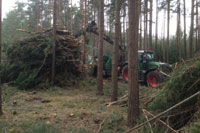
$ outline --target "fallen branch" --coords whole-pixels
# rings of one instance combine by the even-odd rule
[[[127,133],[131,131],[139,128],[143,126],[156,119],[169,112],[174,109],[178,107],[184,103],[199,95],[200,93],[200,91],[198,91],[198,92],[189,97],[182,101],[173,106],[168,109],[153,117],[147,121],[138,125],[139,126],[135,126],[135,127],[128,130],[123,133]]]
[[[125,97],[125,98],[117,101],[106,103],[105,106],[110,107],[112,105],[120,103],[128,100],[129,99]]]
[[[35,32],[32,32],[21,29],[16,29],[16,31],[23,32],[30,34],[35,34]]]
[[[36,32],[32,32],[22,29],[16,29],[16,31],[22,32],[30,34],[34,35],[33,34],[35,35],[38,34],[43,34],[51,31],[53,29],[46,29],[43,31]],[[64,30],[64,32],[65,32],[65,31]]]
[[[149,120],[147,115],[146,114],[144,109],[142,110],[147,121]],[[152,127],[149,121],[148,124],[150,128],[151,133],[153,133]]]
[[[95,133],[100,133],[101,130],[104,123],[108,117],[109,116],[106,116],[103,121],[99,124],[99,128],[97,132]]]
[[[166,123],[163,121],[159,119],[157,120],[169,129],[175,133],[179,133],[171,127]],[[148,114],[152,117],[154,117],[154,115],[148,111],[144,109],[143,110],[144,112]]]
[[[162,71],[160,71],[160,73],[168,77],[172,77],[171,76]]]

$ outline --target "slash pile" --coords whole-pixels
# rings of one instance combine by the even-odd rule
[[[3,83],[12,82],[20,89],[25,89],[39,87],[48,87],[50,82],[51,77],[52,55],[52,30],[48,30],[48,31],[41,34],[35,34],[30,38],[20,41],[14,42],[13,44],[9,44],[5,51],[5,56],[6,58],[4,62],[0,67],[0,71],[1,79]],[[56,43],[56,66],[55,85],[60,86],[69,85],[71,81],[78,81],[82,77],[83,77],[86,72],[85,66],[81,63],[81,42],[78,40],[67,31],[65,30],[57,30]]]
[[[149,107],[153,112],[158,113],[159,113],[166,110],[187,98],[196,93],[200,91],[200,55],[197,55],[197,56],[187,61],[185,61],[176,68],[172,74],[170,79],[166,82],[163,88],[157,95],[154,100]],[[168,113],[168,114],[161,119],[165,120],[172,127],[175,129],[179,129],[183,127],[189,123],[192,119],[195,114],[199,109],[199,97],[194,97],[194,98],[185,103],[169,112]]]

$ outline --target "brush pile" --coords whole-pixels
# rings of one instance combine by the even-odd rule
[[[41,34],[33,34],[33,37],[20,41],[14,43],[9,45],[5,50],[6,58],[5,62],[1,65],[0,71],[1,79],[3,83],[9,82],[13,82],[17,87],[21,89],[25,89],[39,87],[48,87],[50,82],[51,77],[52,55],[52,30],[49,30]],[[70,32],[63,30],[57,30],[56,43],[56,66],[55,85],[59,86],[68,85],[73,79],[73,82],[84,76],[84,75],[87,70],[85,66],[81,62],[81,44],[74,36],[70,35]]]
[[[173,106],[194,94],[199,91],[200,91],[200,55],[197,55],[196,57],[187,61],[185,61],[176,68],[175,69],[171,76],[171,78],[167,81],[162,89],[157,95],[154,100],[149,106],[149,109],[156,114],[161,112]],[[175,129],[179,129],[186,125],[193,117],[195,113],[198,109],[199,99],[200,98],[196,97],[194,98],[171,111],[166,115],[161,118],[167,122],[165,123],[169,123],[171,127]]]

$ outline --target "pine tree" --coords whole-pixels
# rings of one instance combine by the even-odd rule
[[[53,7],[53,46],[52,53],[53,51],[52,58],[52,74],[51,81],[52,85],[54,85],[55,79],[55,69],[56,55],[56,32],[57,26],[56,28],[57,20],[57,13],[56,15],[57,5],[56,0],[54,0]]]
[[[190,53],[190,58],[194,57],[193,56],[193,39],[194,25],[194,0],[191,0],[191,21],[190,32],[190,36],[189,40],[190,38],[189,42],[190,40],[190,45],[189,49]]]
[[[120,36],[121,32],[119,31],[121,31],[120,14],[121,4],[121,0],[116,0],[115,3],[115,39],[113,47],[113,52],[112,73],[112,92],[111,101],[117,101],[118,93],[118,69],[117,71],[118,63],[118,47],[119,47],[118,45],[120,41]]]
[[[129,20],[129,34],[128,32],[129,37],[129,41],[128,46],[129,44],[128,57],[128,74],[129,78],[128,85],[128,126],[131,127],[135,126],[136,125],[136,121],[139,116],[139,94],[138,75],[138,37],[139,19],[139,8],[140,0],[129,0],[128,6],[129,10],[128,12]]]
[[[150,14],[149,27],[149,47],[151,51],[153,46],[151,45],[153,45],[152,38],[152,30],[153,16],[153,2],[154,1],[150,0]]]
[[[184,8],[183,6],[184,14],[184,58],[187,59],[187,44],[186,31],[186,5],[185,0],[183,0],[183,4]]]
[[[170,0],[168,0],[168,9],[167,13],[168,11],[167,22],[167,50],[166,48],[167,54],[166,52],[167,56],[166,54],[167,60],[166,58],[168,64],[169,62],[169,50],[170,40],[169,36],[170,28]]]
[[[100,4],[99,13],[99,38],[97,39],[99,39],[98,43],[99,41],[98,46],[99,44],[98,51],[98,68],[97,83],[97,95],[103,95],[103,43],[104,27],[104,0],[99,0],[99,6]]]
[[[2,39],[2,0],[0,0],[0,65],[1,63],[1,53]],[[3,113],[2,108],[2,90],[1,77],[0,78],[0,115],[4,114]]]

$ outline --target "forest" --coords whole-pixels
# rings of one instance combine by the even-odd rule
[[[200,0],[77,0],[12,0],[16,3],[9,9],[4,5],[8,4],[6,0],[0,0],[0,122],[0,133],[200,133],[200,20],[199,10],[200,4]]]

